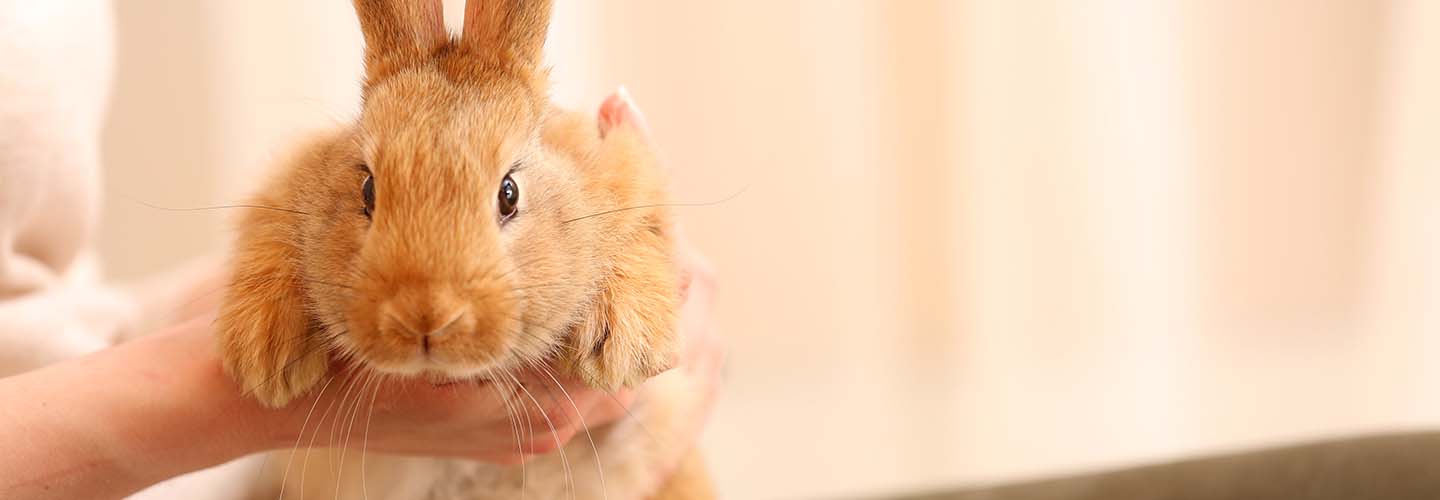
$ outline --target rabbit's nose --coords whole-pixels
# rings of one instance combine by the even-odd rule
[[[473,328],[473,317],[469,308],[459,301],[445,295],[429,293],[421,294],[401,292],[396,294],[379,307],[379,330],[385,334],[406,339],[425,351],[451,337],[453,332],[462,331]]]
[[[464,317],[467,313],[463,311],[455,311],[448,315],[451,319],[439,321],[433,321],[429,318],[439,318],[447,315],[437,316],[426,314],[422,315],[420,321],[408,321],[393,314],[387,314],[388,325],[382,325],[382,329],[394,330],[398,329],[410,335],[420,337],[441,337],[450,332]],[[436,324],[440,326],[431,326]],[[388,326],[392,328],[383,328]]]
[[[440,314],[427,312],[407,317],[387,312],[381,319],[381,331],[407,338],[409,342],[415,342],[423,352],[428,353],[433,347],[446,341],[452,332],[463,331],[470,322],[468,310],[454,309]]]

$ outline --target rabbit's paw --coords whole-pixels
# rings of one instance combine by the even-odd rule
[[[223,306],[216,326],[221,342],[222,358],[225,369],[247,394],[269,407],[282,407],[311,389],[325,374],[329,365],[329,353],[311,330],[302,308],[285,296],[243,300],[229,299]]]
[[[674,297],[660,293],[622,292],[608,286],[602,293],[602,300],[578,327],[571,370],[586,383],[598,389],[609,390],[635,386],[673,366],[678,356],[679,340],[675,330]]]

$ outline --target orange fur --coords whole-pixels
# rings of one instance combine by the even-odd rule
[[[697,453],[692,453],[684,458],[676,471],[670,479],[663,484],[657,492],[650,497],[651,500],[692,500],[709,498],[713,497],[713,487],[705,470],[703,461]]]
[[[543,72],[534,66],[538,51],[544,32],[534,26],[518,31],[541,38],[490,50],[458,40],[436,45],[424,59],[414,52],[428,43],[398,37],[397,33],[430,33],[428,29],[405,30],[395,22],[440,22],[419,10],[360,0],[356,5],[370,41],[364,111],[355,125],[312,142],[256,199],[256,204],[285,209],[255,211],[241,223],[234,280],[219,323],[228,368],[265,402],[281,406],[317,382],[320,363],[295,359],[334,354],[316,344],[328,344],[382,372],[476,377],[562,354],[594,386],[609,389],[636,383],[667,368],[677,348],[673,332],[675,289],[664,208],[652,207],[601,214],[610,210],[663,203],[663,180],[634,129],[620,126],[614,133],[624,136],[601,142],[592,127],[578,128],[582,117],[551,111],[546,103]],[[500,180],[510,173],[522,190],[518,215],[501,225],[495,202]],[[545,2],[537,2],[522,17],[499,7],[468,9],[502,21],[514,16],[543,24]],[[373,172],[376,198],[373,220],[364,216],[360,184]],[[487,40],[511,32],[477,20]],[[420,336],[428,331],[429,353],[423,352]],[[557,123],[541,134],[546,117]],[[579,325],[574,335],[557,335]]]
[[[534,363],[558,360],[590,385],[605,390],[634,385],[669,368],[679,348],[674,327],[677,298],[662,174],[635,124],[617,124],[602,141],[591,117],[552,110],[547,100],[546,73],[539,65],[550,10],[549,1],[468,2],[463,37],[446,39],[437,2],[354,1],[366,42],[364,104],[357,122],[307,143],[255,199],[258,208],[241,221],[233,277],[216,327],[227,371],[262,403],[281,407],[314,387],[335,359],[351,359],[379,372],[453,378],[489,378]],[[502,223],[496,195],[507,173],[520,185],[518,214]],[[360,186],[372,174],[375,197],[373,214],[366,216]]]

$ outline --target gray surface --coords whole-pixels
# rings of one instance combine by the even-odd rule
[[[908,500],[1263,500],[1276,499],[1315,500],[1440,500],[1440,431],[1363,437],[1208,457],[1092,474],[944,493],[897,498]]]

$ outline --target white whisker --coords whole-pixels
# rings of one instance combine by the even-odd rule
[[[512,374],[510,376],[515,383],[532,403],[541,414],[543,418],[550,427],[552,436],[557,446],[557,450],[560,455],[562,466],[566,476],[569,495],[573,500],[575,492],[573,474],[568,459],[564,450],[564,444],[560,441],[558,433],[553,422],[545,411],[543,407],[528,389]]]
[[[500,381],[490,385],[492,390],[500,400],[504,406],[507,418],[511,425],[512,435],[515,441],[517,455],[521,458],[520,466],[521,470],[521,500],[525,498],[527,490],[527,467],[524,459],[525,455],[519,421],[515,414],[515,409],[510,399],[503,394],[499,388]]]
[[[348,379],[344,385],[345,391],[339,400],[332,399],[327,408],[319,420],[315,429],[312,433],[312,438],[307,444],[307,448],[302,461],[302,469],[300,482],[301,496],[301,500],[303,500],[305,492],[305,484],[308,473],[309,458],[318,437],[319,430],[326,418],[330,414],[330,410],[335,407],[336,401],[341,401],[349,394],[349,390],[354,388],[356,380],[354,377]]]
[[[600,453],[596,445],[591,432],[583,415],[571,396],[568,393],[555,375],[546,367],[542,365],[535,365],[552,381],[565,397],[576,413],[584,430],[595,457],[595,463],[602,491],[602,498],[608,500],[608,487],[607,487]]]
[[[342,445],[337,465],[338,473],[336,473],[335,500],[339,500],[343,476],[346,465],[344,460],[349,448],[350,441],[353,436],[354,422],[363,401],[363,393],[367,391],[374,378],[373,371],[366,370],[364,379],[356,396],[355,402],[352,406],[345,430],[341,432]]]
[[[368,485],[366,473],[366,464],[368,444],[368,438],[370,429],[370,425],[373,418],[374,406],[376,400],[386,378],[386,374],[379,374],[373,391],[365,427],[364,436],[362,440],[361,463],[360,472],[361,476],[362,498],[368,500]]]
[[[300,443],[309,421],[330,383],[334,380],[334,376],[329,376],[317,393],[315,400],[307,413],[295,443],[292,447],[291,453],[286,465],[285,471],[282,477],[282,483],[279,494],[277,498],[283,500],[285,488],[288,481],[288,476]],[[265,463],[268,463],[269,455],[265,459]],[[263,474],[264,464],[263,462],[261,468]]]

